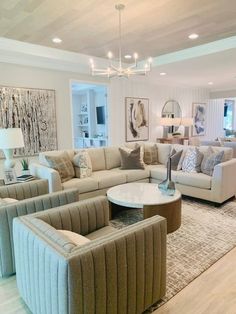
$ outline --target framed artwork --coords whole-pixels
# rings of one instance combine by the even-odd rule
[[[0,128],[21,128],[24,139],[25,147],[14,151],[15,156],[32,156],[44,151],[53,150],[57,150],[57,135],[56,122],[55,99],[55,90],[8,87],[0,86]]]
[[[192,109],[193,111],[193,124],[192,135],[195,136],[201,136],[205,135],[206,119],[206,103],[193,103]]]
[[[127,142],[134,141],[144,141],[149,139],[149,99],[147,98],[142,98],[126,97],[125,100],[126,123],[126,140]]]
[[[16,183],[17,181],[16,173],[15,172],[14,168],[10,169],[4,170],[4,181],[6,185]]]

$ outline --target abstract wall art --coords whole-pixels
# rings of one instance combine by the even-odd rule
[[[144,98],[125,97],[126,123],[126,140],[127,142],[132,141],[144,141],[149,139],[149,99],[145,98]]]
[[[57,149],[57,134],[56,123],[55,100],[55,90],[9,87],[0,86],[0,128],[15,128],[13,127],[21,128],[23,133],[25,146],[23,149],[17,149],[14,154],[18,156],[26,155],[30,156],[38,154],[39,152]]]
[[[206,103],[193,103],[193,136],[201,136],[205,135],[206,121]]]

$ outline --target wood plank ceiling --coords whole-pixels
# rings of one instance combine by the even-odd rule
[[[103,57],[110,50],[117,54],[118,16],[114,7],[117,1],[111,0],[0,0],[0,36],[26,42],[55,47],[51,40],[56,35],[64,41],[56,48]],[[130,53],[137,51],[142,59],[150,56],[155,56],[231,36],[236,35],[236,0],[122,0],[126,7],[122,18],[123,34],[123,54]],[[200,35],[199,39],[192,41],[188,39],[188,35],[194,32]]]

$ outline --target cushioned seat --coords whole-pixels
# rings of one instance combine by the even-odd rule
[[[116,168],[111,170],[112,173],[116,172],[125,175],[126,179],[126,182],[132,182],[145,179],[149,179],[150,173],[149,169],[127,169],[123,170],[119,168]]]
[[[98,189],[98,182],[92,178],[90,177],[81,179],[77,178],[73,178],[70,180],[66,182],[62,183],[63,189],[67,189],[76,188],[79,190],[79,193],[84,193],[96,190]]]
[[[93,232],[86,235],[86,238],[90,239],[88,240],[93,240],[112,233],[115,231],[116,231],[118,230],[110,226],[106,226],[104,227],[99,229]]]
[[[93,172],[91,178],[97,181],[98,183],[98,188],[101,189],[109,188],[110,187],[121,184],[126,183],[126,177],[124,173],[115,173],[109,170],[100,170],[102,171],[97,171]]]
[[[161,181],[166,179],[167,175],[167,169],[165,165],[156,165],[156,167],[152,169],[151,170],[151,178],[157,180]],[[176,182],[176,177],[178,173],[178,171],[171,170],[171,177],[172,181]]]
[[[211,185],[212,177],[202,173],[190,173],[179,171],[178,170],[175,180],[176,183],[180,183],[181,184],[199,188],[206,189],[211,189]],[[172,173],[174,172],[173,170]]]

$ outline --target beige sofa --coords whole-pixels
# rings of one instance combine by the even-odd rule
[[[130,182],[151,182],[158,183],[166,178],[166,162],[173,146],[176,150],[185,149],[189,146],[165,144],[157,143],[159,164],[157,165],[146,165],[145,170],[120,170],[120,155],[118,147],[90,148],[88,152],[91,158],[93,171],[91,176],[83,179],[73,178],[65,183],[61,183],[60,177],[57,171],[49,168],[44,155],[58,155],[61,151],[46,152],[39,155],[39,164],[31,164],[31,173],[37,176],[49,180],[49,187],[51,191],[56,191],[73,187],[78,188],[80,195],[80,199],[83,199],[98,195],[105,195],[107,189],[113,186]],[[213,177],[200,173],[188,173],[181,171],[172,171],[172,180],[176,183],[176,187],[185,195],[211,201],[217,203],[221,203],[236,195],[236,186],[233,179],[236,178],[236,159],[232,159],[232,149],[224,147],[214,147],[214,150],[224,150],[224,162],[214,167]],[[75,150],[67,150],[71,160],[76,152]],[[199,149],[203,152],[207,150],[207,146],[200,146]]]
[[[38,213],[14,219],[14,241],[16,260],[17,285],[21,296],[33,314],[69,314],[118,313],[123,314],[134,313],[141,314],[150,306],[165,295],[166,283],[166,221],[163,217],[155,216],[117,231],[108,225],[109,207],[106,197],[100,196],[72,204]],[[92,240],[82,246],[78,246],[55,229],[69,230]]]

